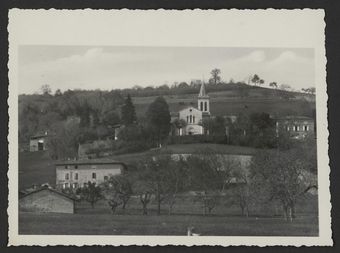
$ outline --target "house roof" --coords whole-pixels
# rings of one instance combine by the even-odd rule
[[[34,139],[45,138],[49,136],[47,133],[45,134],[37,134],[33,136],[30,137],[30,139]]]
[[[201,111],[199,109],[193,106],[189,106],[185,107],[178,111],[180,112],[184,110],[191,109],[195,109],[193,110]]]
[[[49,187],[43,186],[45,187],[38,188],[37,190],[31,191],[27,193],[20,197],[20,199],[24,198],[29,195],[34,194],[41,191],[46,190],[52,192],[69,199],[75,201],[73,200],[77,200],[76,199],[68,195],[58,191]],[[24,193],[26,192],[22,191],[20,191]]]
[[[126,165],[122,162],[110,159],[82,159],[80,160],[73,160],[59,161],[55,163],[56,166],[61,165],[90,165],[107,164],[121,164],[124,166]]]
[[[280,120],[313,120],[313,118],[305,116],[281,116],[283,117],[278,117],[275,119]]]

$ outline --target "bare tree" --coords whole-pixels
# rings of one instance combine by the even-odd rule
[[[293,149],[286,151],[263,151],[255,156],[252,163],[251,170],[253,187],[252,190],[257,193],[258,196],[265,196],[266,201],[278,201],[282,206],[285,219],[291,221],[296,217],[295,207],[298,200],[302,196],[312,188],[317,188],[316,181],[316,175],[309,172],[309,161],[306,161],[300,153]]]

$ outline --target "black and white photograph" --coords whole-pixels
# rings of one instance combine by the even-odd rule
[[[327,106],[323,10],[278,10],[164,11],[105,11],[17,10],[9,11],[10,131],[9,139],[10,245],[176,245],[331,245],[327,115]]]

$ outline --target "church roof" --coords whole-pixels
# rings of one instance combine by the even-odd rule
[[[198,97],[208,97],[207,93],[206,92],[205,85],[203,82],[200,88],[200,91]]]

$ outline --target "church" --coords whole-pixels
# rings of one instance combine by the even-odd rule
[[[172,117],[172,122],[178,122],[177,130],[175,134],[180,136],[187,135],[200,135],[207,134],[202,126],[202,122],[206,119],[210,118],[210,100],[208,95],[207,95],[204,83],[202,83],[198,97],[198,104],[197,108],[190,106],[185,108],[181,110]]]

